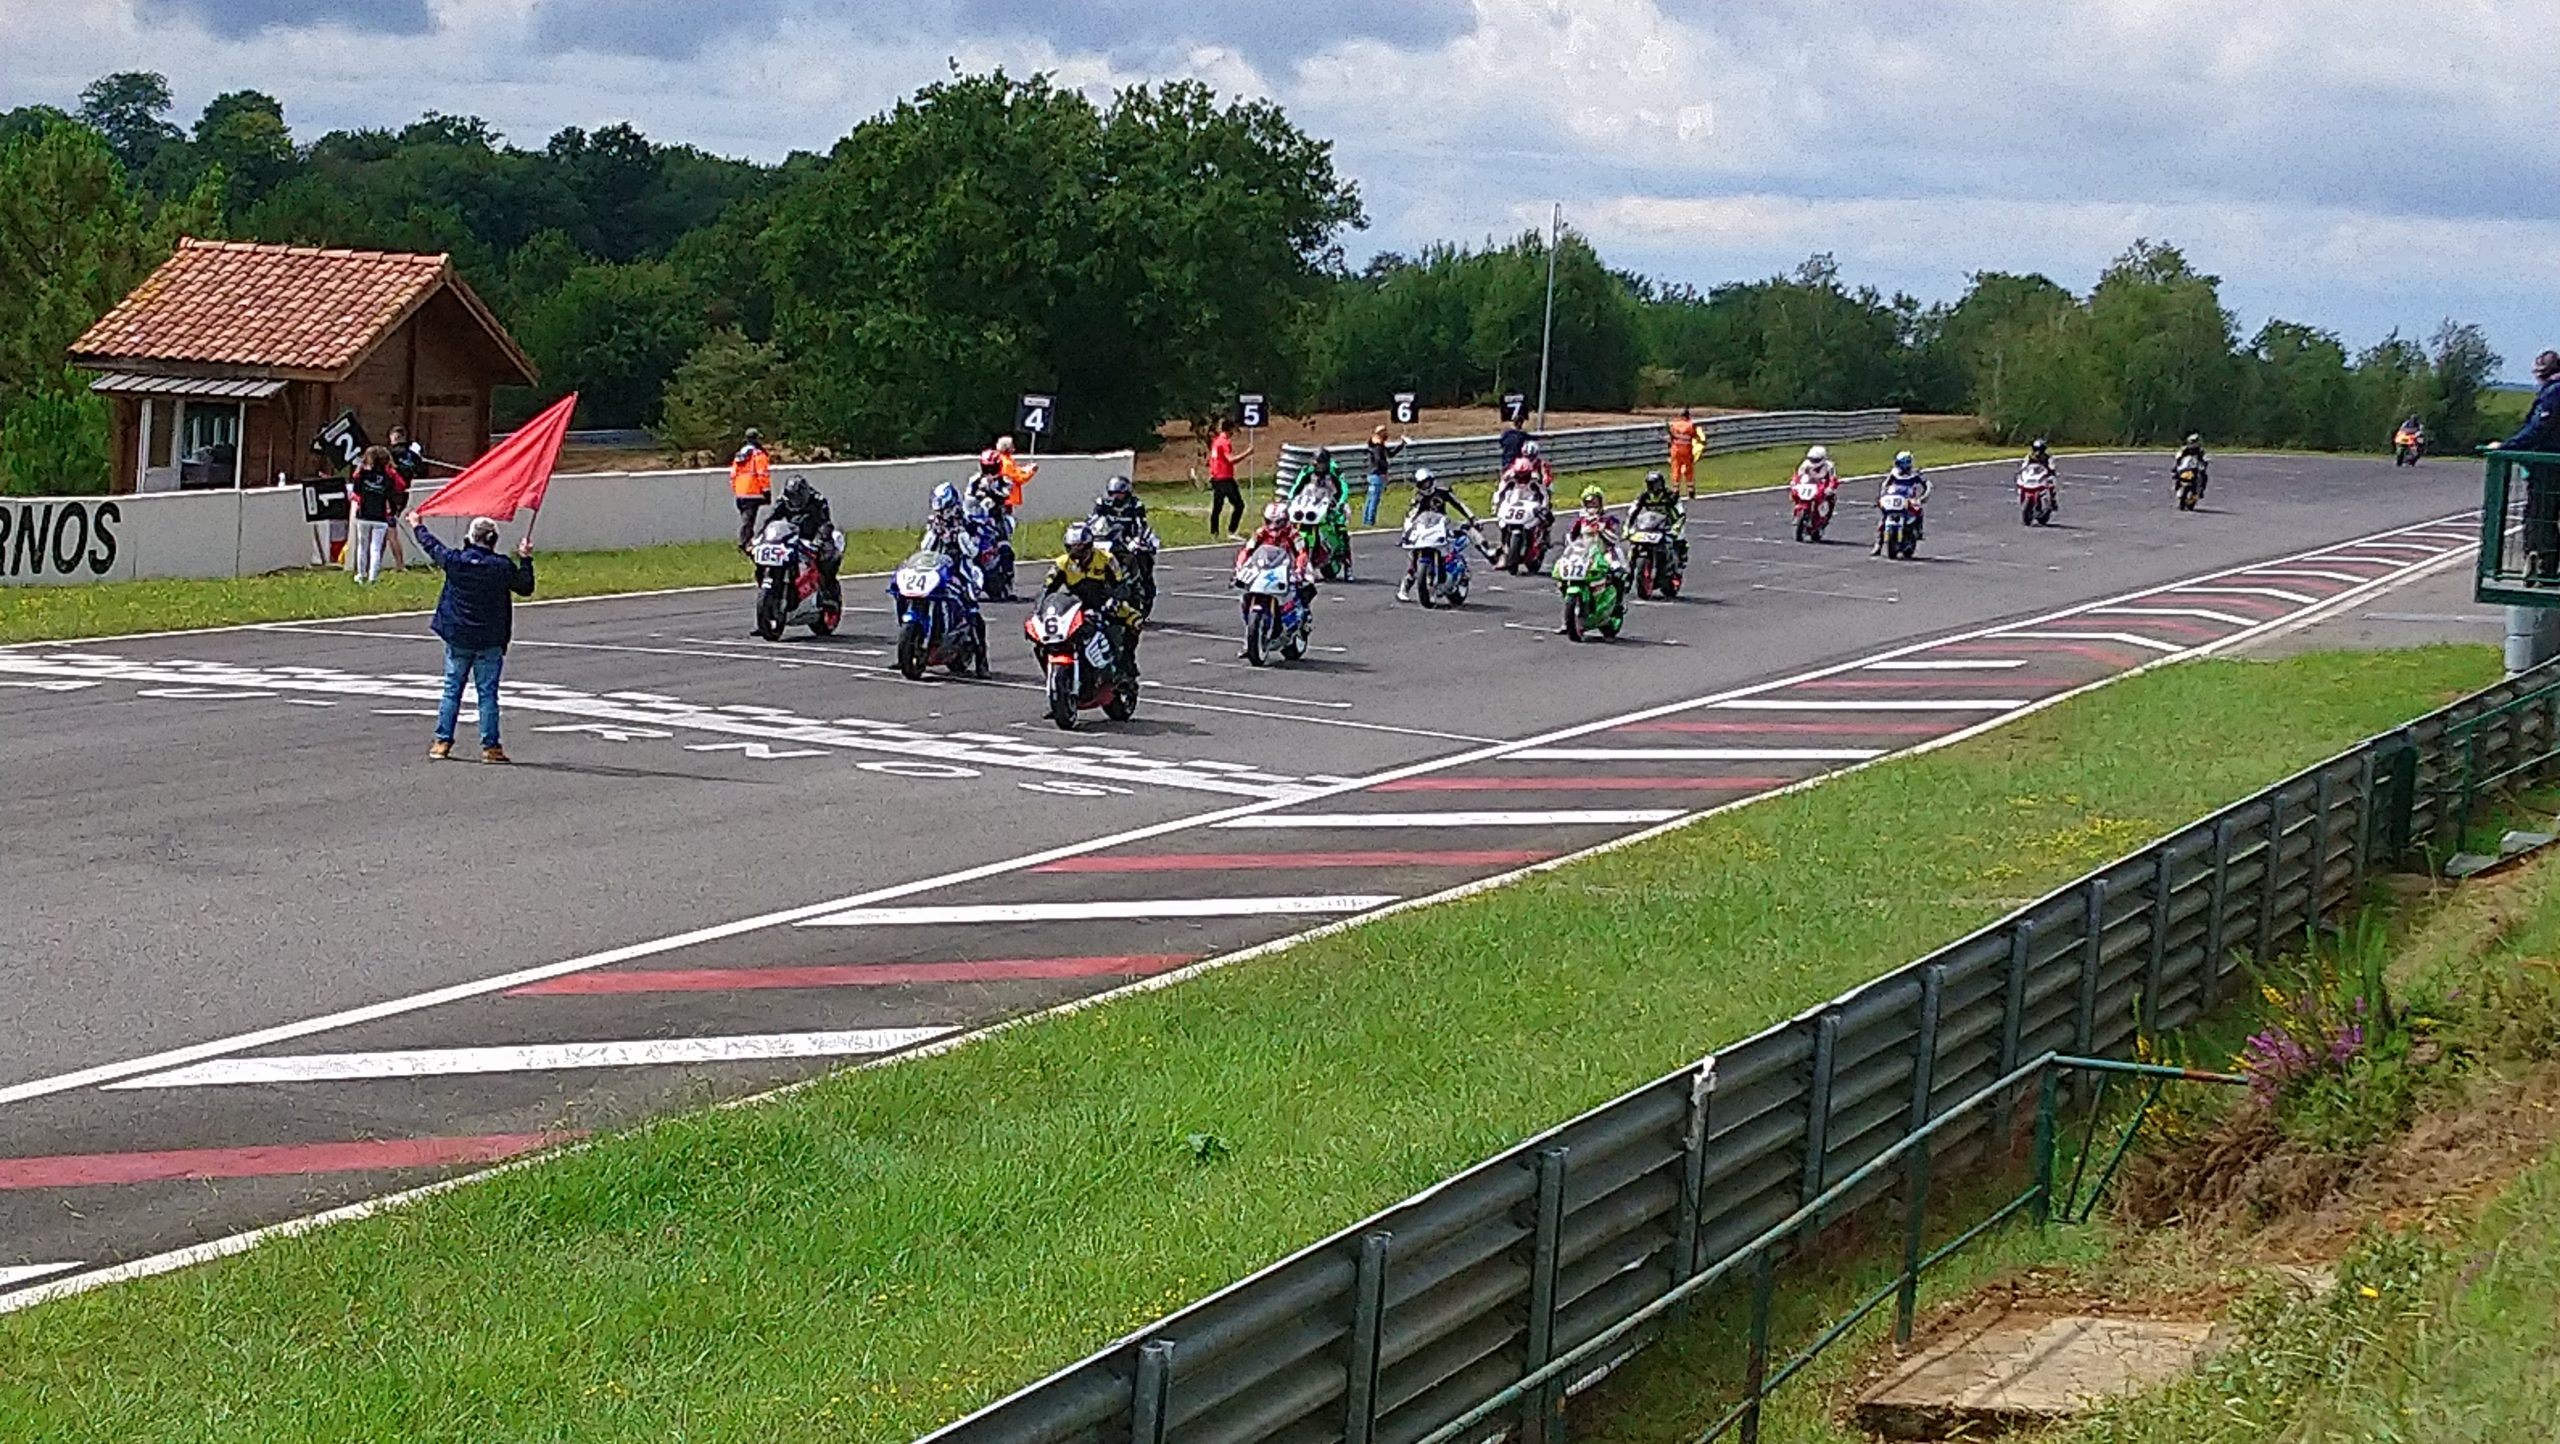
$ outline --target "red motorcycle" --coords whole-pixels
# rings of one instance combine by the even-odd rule
[[[1798,473],[1790,483],[1796,541],[1820,543],[1836,509],[1837,479],[1821,480]]]

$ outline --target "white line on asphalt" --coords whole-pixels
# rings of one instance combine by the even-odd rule
[[[1960,671],[2017,669],[2029,665],[2025,659],[1982,659],[1978,660],[1898,660],[1873,663],[1861,670],[1886,671]]]
[[[837,898],[788,908],[156,1052],[0,1086],[0,1107],[490,995],[537,982],[660,955],[833,913],[1022,871],[1044,864],[1341,795],[1394,781],[1479,765],[1516,751],[1568,741],[1738,698],[1850,673],[1873,662],[1918,656],[1951,644],[1994,638],[2121,641],[2167,653],[2136,672],[2186,656],[2213,655],[2288,623],[2306,624],[2320,615],[2363,600],[2405,578],[2391,574],[2364,580],[2302,613],[2190,649],[2127,633],[2022,630],[2084,614],[2091,609],[2300,560],[2296,556],[2230,568],[2056,610],[2042,617],[1898,645],[1866,657],[1698,698],[1680,700],[1399,767],[1291,797],[1252,801]],[[1898,753],[1930,752],[1977,735],[2012,718],[1995,718]],[[2124,672],[2037,701],[2028,711],[2039,711],[2132,674]],[[2450,519],[2374,533],[2386,538]],[[1159,976],[1192,976],[1205,964]]]
[[[1624,825],[1660,822],[1680,815],[1680,809],[1587,810],[1306,813],[1274,813],[1235,818],[1214,825],[1226,829],[1356,829]]]
[[[2329,549],[2333,554],[2351,551],[2392,551],[2415,552],[2429,556],[2441,555],[2445,546],[2402,542],[2359,542],[2345,544]],[[2366,558],[2375,561],[2380,559]]]
[[[1094,920],[1247,917],[1359,912],[1397,901],[1396,895],[1324,895],[1310,896],[1201,898],[859,908],[798,921],[800,927],[830,927],[968,925]]]
[[[0,1290],[80,1267],[80,1260],[47,1264],[25,1265],[0,1265]]]
[[[2216,586],[2181,588],[2174,596],[2256,596],[2284,601],[2296,605],[2309,605],[2319,601],[2318,597],[2294,591],[2270,587]]]
[[[2185,617],[2202,619],[2239,627],[2253,626],[2263,619],[2251,618],[2224,612],[2201,608],[2145,607],[2128,606],[2102,609],[2090,614],[2094,616],[2161,617]]]
[[[1992,633],[2001,639],[2110,641],[2139,646],[2166,654],[2174,654],[2188,650],[2179,644],[2131,633],[2112,631],[2051,631],[2011,629]]]
[[[1797,794],[1897,758],[1923,755],[1960,744],[2018,719],[1998,716],[1897,752],[1683,816],[1555,858],[1389,905],[1374,914],[1353,916],[947,1037],[863,1068],[928,1058],[1026,1026],[1170,987],[1235,964],[1282,953],[1381,917],[1459,900],[1634,846],[1728,812]],[[182,1049],[0,1089],[0,1104],[59,1093],[193,1057],[209,1057],[429,1007],[776,925],[813,911],[800,908],[490,979]],[[264,1242],[370,1216],[540,1163],[581,1144],[118,1264],[0,1296],[0,1315],[135,1278],[151,1277],[247,1251]],[[2462,557],[2458,551],[2435,562],[2366,580],[2302,612],[2039,699],[2025,713],[2040,712],[2156,669],[2306,627],[2439,571]],[[1156,824],[1125,833],[876,891],[869,900],[897,897],[1161,836],[1286,804],[1272,801]],[[1339,792],[1494,759],[1506,749],[1496,746],[1341,783]],[[1511,746],[1576,737],[1687,710],[1698,703],[1674,703],[1624,717],[1571,727]],[[1987,628],[1891,649],[1884,657],[1908,657],[1937,647],[2002,635]],[[818,1079],[807,1079],[721,1105],[741,1108],[796,1093]],[[1742,690],[1777,688],[1858,669],[1854,661]],[[2046,621],[2075,615],[2084,605],[2047,615]],[[815,905],[818,911],[865,898]],[[2234,568],[2205,579],[2241,575]],[[2172,590],[2173,583],[2132,596]]]
[[[2236,574],[2240,579],[2276,578],[2330,580],[2350,584],[2361,584],[2372,579],[2364,576],[2337,571],[2308,568],[2261,568],[2247,570]]]
[[[2027,705],[2030,699],[1827,699],[1750,698],[1712,704],[1718,710],[1870,712],[2008,711]]]
[[[1147,690],[1172,690],[1242,700],[1267,702],[1285,705],[1323,708],[1337,710],[1350,710],[1354,704],[1340,701],[1268,695],[1149,680],[1142,683]],[[1216,666],[1229,665],[1194,657],[1193,664]]]
[[[481,1047],[251,1057],[215,1060],[106,1085],[108,1089],[133,1090],[260,1084],[284,1084],[873,1055],[928,1042],[958,1031],[950,1027],[920,1027]]]
[[[1883,756],[1883,749],[1857,748],[1662,747],[1606,748],[1562,747],[1558,748],[1535,748],[1508,754],[1503,761],[1862,761]]]

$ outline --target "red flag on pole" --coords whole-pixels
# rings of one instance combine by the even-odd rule
[[[510,521],[521,508],[539,511],[578,398],[573,392],[516,431],[414,508],[420,516],[486,516]]]

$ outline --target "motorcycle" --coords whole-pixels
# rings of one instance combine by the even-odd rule
[[[1584,641],[1592,631],[1610,640],[1618,636],[1624,620],[1627,581],[1610,548],[1599,537],[1583,536],[1570,541],[1551,571],[1559,583],[1564,603],[1563,627],[1567,637],[1576,642]]]
[[[780,519],[768,522],[751,551],[758,587],[754,631],[768,641],[779,641],[790,626],[805,625],[818,636],[831,635],[840,625],[843,611],[840,583],[827,579],[820,564],[821,550],[817,542],[801,537],[794,523]],[[839,555],[843,539],[839,530],[832,539]]]
[[[1639,598],[1676,597],[1683,582],[1685,569],[1677,522],[1672,512],[1639,504],[1634,510],[1627,533],[1636,594]]]
[[[1127,721],[1138,708],[1137,680],[1123,676],[1110,633],[1071,591],[1044,593],[1025,622],[1025,629],[1043,669],[1047,714],[1060,730],[1073,730],[1080,711],[1099,708],[1114,721]]]
[[[1245,593],[1241,602],[1245,659],[1256,668],[1267,665],[1275,652],[1285,660],[1296,661],[1305,654],[1312,632],[1311,608],[1302,600],[1293,554],[1285,547],[1265,543],[1239,558],[1233,583]]]
[[[1501,542],[1494,561],[1501,569],[1513,574],[1543,570],[1551,539],[1552,511],[1543,487],[1523,478],[1505,482],[1496,500],[1494,514]]]
[[[1303,477],[1288,501],[1288,519],[1308,538],[1310,557],[1322,580],[1352,579],[1352,560],[1348,521],[1348,507],[1340,487],[1320,477]]]
[[[1883,555],[1888,559],[1907,560],[1915,557],[1921,533],[1921,513],[1914,497],[1906,491],[1889,487],[1880,494],[1878,502],[1883,543]]]
[[[1097,512],[1089,520],[1099,549],[1111,553],[1124,564],[1132,583],[1132,598],[1142,617],[1151,615],[1157,596],[1155,569],[1160,542],[1154,529],[1144,522]]]
[[[1016,570],[1016,557],[1011,542],[1011,526],[1000,505],[993,507],[972,506],[965,516],[976,551],[975,560],[985,584],[985,598],[991,601],[1015,601],[1012,586]]]
[[[2206,487],[2206,473],[2203,467],[2193,464],[2188,464],[2177,469],[2174,476],[2177,506],[2181,511],[2194,511],[2199,504]]]
[[[1832,489],[1811,478],[1797,476],[1790,485],[1796,541],[1821,543],[1835,510]]]
[[[1424,608],[1465,603],[1470,577],[1467,556],[1469,533],[1453,524],[1445,513],[1419,510],[1407,519],[1399,546],[1408,554],[1407,587]]]
[[[2022,464],[2016,479],[2022,526],[2049,526],[2058,504],[2058,483],[2051,468],[2031,463]]]
[[[989,675],[984,620],[971,589],[948,554],[920,549],[899,565],[887,590],[898,611],[900,626],[896,658],[899,672],[910,680],[919,680],[931,666],[946,666],[954,676],[972,676],[983,679]]]
[[[2423,457],[2424,441],[2423,435],[2418,429],[2403,427],[2394,436],[2394,454],[2395,466],[2417,466]]]

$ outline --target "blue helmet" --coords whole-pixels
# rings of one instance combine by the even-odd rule
[[[945,482],[937,485],[932,494],[931,501],[931,509],[937,513],[959,510],[961,503],[960,491],[954,483]]]
[[[1911,475],[1916,467],[1915,459],[1911,452],[1903,451],[1895,455],[1893,466],[1896,475]]]

